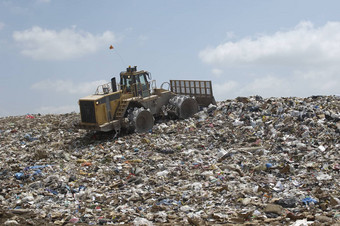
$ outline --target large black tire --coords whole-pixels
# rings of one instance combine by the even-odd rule
[[[197,101],[193,98],[188,96],[179,95],[174,97],[168,102],[172,105],[176,107],[176,113],[179,118],[184,119],[185,119],[189,118],[198,112],[198,105]]]
[[[154,119],[152,114],[150,111],[143,108],[135,108],[129,115],[130,127],[131,125],[135,132],[140,133],[146,132],[152,129],[154,124]]]

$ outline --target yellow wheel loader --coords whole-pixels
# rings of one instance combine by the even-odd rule
[[[98,86],[95,94],[80,99],[79,101],[81,120],[78,126],[81,129],[101,131],[108,131],[115,130],[117,135],[123,129],[132,130],[136,132],[145,132],[151,130],[154,124],[154,117],[160,117],[170,115],[174,115],[181,119],[188,118],[198,112],[199,107],[206,106],[210,104],[216,104],[212,91],[211,81],[173,80],[168,83],[168,89],[163,89],[163,83],[160,88],[156,88],[155,80],[151,80],[151,74],[145,70],[138,71],[136,66],[133,67],[129,66],[126,71],[120,73],[120,81],[118,85],[114,76],[109,83]]]

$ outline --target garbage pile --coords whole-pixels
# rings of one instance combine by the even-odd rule
[[[268,224],[277,225],[340,224],[340,98],[336,96],[313,96],[306,98],[263,98],[258,95],[217,102],[217,106],[211,105],[188,120],[174,120],[159,122],[148,133],[124,135],[114,139],[114,133],[98,133],[79,130],[74,126],[80,114],[46,115],[31,115],[0,118],[0,225],[36,225],[45,224],[68,225],[78,224],[87,225],[123,224],[136,225],[172,225],[176,224],[195,225],[238,224],[259,225]]]

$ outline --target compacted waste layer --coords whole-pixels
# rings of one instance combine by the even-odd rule
[[[275,225],[339,224],[340,216],[340,154],[340,96],[313,96],[306,98],[263,98],[259,96],[251,96],[222,101],[203,109],[190,119],[158,121],[150,132],[123,135],[117,138],[114,133],[100,133],[78,130],[75,126],[80,116],[76,113],[57,115],[29,115],[0,118],[0,225],[96,225],[111,224],[144,225],[216,225],[224,224]]]

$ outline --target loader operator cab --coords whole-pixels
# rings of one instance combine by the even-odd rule
[[[139,96],[144,98],[150,96],[150,83],[148,82],[149,74],[147,71],[137,71],[137,67],[136,66],[132,67],[129,66],[126,72],[121,72],[120,75],[120,84],[121,88],[123,91],[123,93],[132,93],[134,97],[138,97]]]

